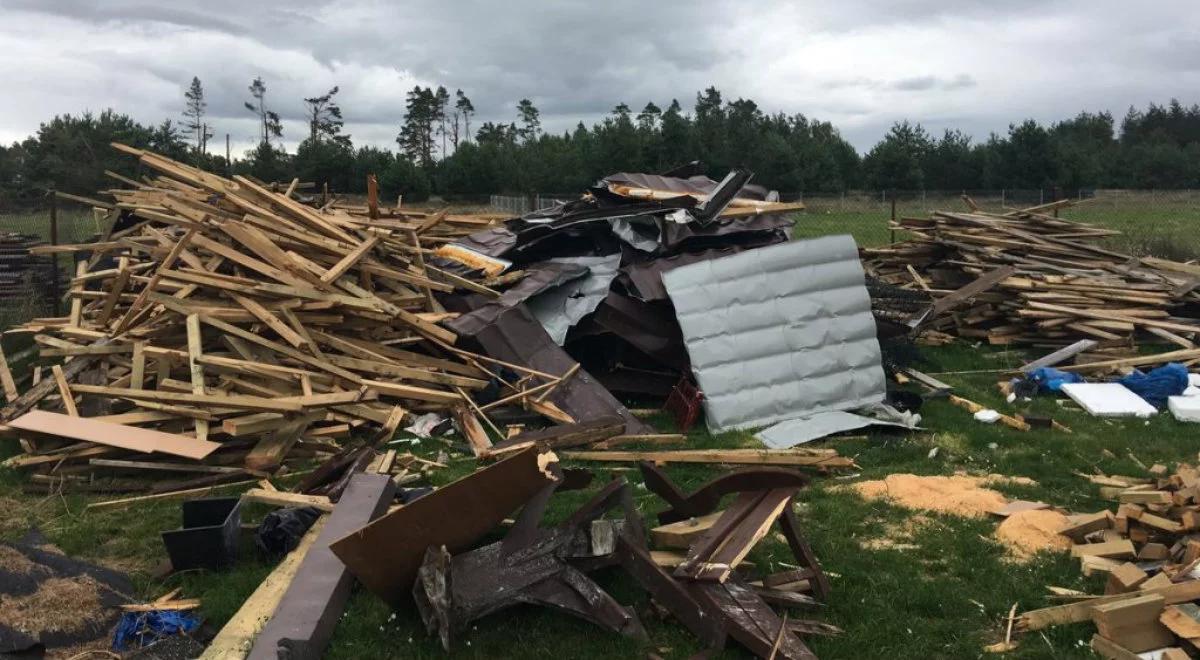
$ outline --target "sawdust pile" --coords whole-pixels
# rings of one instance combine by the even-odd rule
[[[101,600],[101,588],[91,576],[81,575],[68,578],[57,577],[49,578],[41,583],[37,591],[23,596],[0,596],[0,624],[28,633],[64,632],[70,633],[79,631],[96,623],[98,616],[101,620],[107,615]]]
[[[1072,541],[1057,532],[1067,526],[1068,520],[1064,514],[1048,509],[1022,511],[1014,514],[1005,519],[998,527],[995,533],[998,540],[1007,548],[1014,558],[1022,560],[1030,559],[1038,552],[1043,550],[1062,551],[1071,549]]]
[[[962,475],[948,476],[919,476],[905,473],[889,475],[882,480],[860,482],[850,487],[865,499],[885,499],[896,505],[911,509],[923,510],[976,518],[983,517],[1007,504],[1007,498],[999,492],[986,488],[986,484],[996,482],[995,475],[980,477]]]

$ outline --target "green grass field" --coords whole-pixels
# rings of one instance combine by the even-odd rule
[[[843,636],[810,640],[820,658],[960,658],[980,656],[982,647],[1002,635],[1002,620],[1014,602],[1020,611],[1048,605],[1045,587],[1051,585],[1096,591],[1102,589],[1100,578],[1082,579],[1075,564],[1063,555],[1044,555],[1027,564],[1011,563],[991,536],[996,522],[931,514],[932,521],[914,530],[911,549],[869,549],[862,544],[912,520],[913,512],[830,488],[848,479],[826,476],[801,494],[800,519],[834,584],[830,605],[817,612],[792,612],[792,616],[824,619],[845,629]],[[824,443],[858,459],[862,478],[880,478],[890,473],[949,474],[960,471],[1030,477],[1037,486],[998,486],[1009,496],[1041,500],[1078,511],[1094,511],[1112,504],[1099,500],[1097,487],[1072,474],[1100,469],[1107,473],[1142,474],[1131,454],[1146,464],[1196,461],[1195,431],[1163,414],[1151,420],[1102,421],[1044,399],[1016,410],[1050,415],[1074,429],[1073,435],[1047,431],[1018,432],[974,422],[966,412],[943,401],[930,400],[922,411],[928,431],[908,436],[882,435]],[[214,627],[228,619],[271,568],[246,551],[240,564],[229,572],[190,572],[157,581],[147,575],[164,554],[158,532],[178,525],[178,502],[160,502],[126,510],[83,511],[86,503],[103,497],[25,495],[20,475],[0,471],[0,536],[14,538],[36,525],[66,551],[133,572],[143,597],[155,597],[176,586],[205,602],[201,612]],[[461,637],[452,658],[644,658],[650,651],[666,658],[684,658],[701,649],[677,624],[655,620],[644,595],[628,577],[613,568],[599,579],[622,603],[635,605],[651,636],[647,645],[603,633],[564,615],[534,608],[514,609],[480,621]],[[438,642],[427,636],[411,608],[394,614],[371,594],[359,591],[339,624],[328,658],[443,658]],[[1014,352],[979,352],[971,346],[926,349],[925,371],[938,374],[964,396],[1009,411],[995,391],[995,374],[957,375],[943,373],[1020,365],[1024,356]],[[1089,625],[1076,625],[1025,636],[1013,658],[1090,657],[1081,644],[1090,637]],[[735,447],[755,444],[749,433],[710,435],[702,430],[689,434],[694,447]],[[784,546],[769,536],[750,559],[774,570],[789,559]],[[668,467],[669,474],[687,488],[716,474],[716,468]],[[473,469],[473,459],[455,455],[449,469],[435,473],[434,483],[443,484]],[[557,495],[551,508],[554,516],[564,516],[594,491]],[[639,486],[634,499],[647,519],[663,505]],[[433,457],[443,445],[426,443],[417,453]],[[608,478],[609,468],[596,464],[600,484]],[[245,516],[256,522],[264,511],[255,506]],[[723,657],[746,657],[740,650],[729,650]],[[618,473],[638,482],[635,469]],[[672,430],[666,419],[655,420],[664,431]]]

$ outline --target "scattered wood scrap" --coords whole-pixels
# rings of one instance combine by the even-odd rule
[[[1027,344],[1064,349],[1026,367],[1047,366],[1073,357],[1075,366],[1095,373],[1114,369],[1112,360],[1139,356],[1136,341],[1165,342],[1185,351],[1195,350],[1195,336],[1200,330],[1200,319],[1179,317],[1179,306],[1200,301],[1195,279],[1200,275],[1200,266],[1151,257],[1138,258],[1108,249],[1103,241],[1121,232],[1055,217],[1052,213],[1073,203],[1068,200],[1003,213],[934,211],[928,218],[905,217],[894,223],[893,228],[907,231],[912,238],[899,244],[860,250],[866,272],[884,283],[933,295],[935,312],[922,326],[929,334],[948,334],[998,345]],[[1140,356],[1139,364],[1148,366],[1185,358],[1171,357],[1171,353]]]
[[[1093,620],[1098,628],[1091,647],[1106,658],[1128,658],[1149,650],[1178,645],[1195,648],[1190,639],[1200,640],[1200,608],[1190,602],[1200,600],[1200,509],[1200,471],[1188,465],[1178,465],[1174,473],[1145,478],[1114,475],[1081,475],[1119,502],[1116,510],[1070,516],[1070,523],[1059,532],[1075,541],[1071,555],[1080,559],[1083,574],[1106,574],[1104,594],[1073,593],[1076,602],[1025,612],[1018,619],[1019,630],[1035,630],[1049,626]]]

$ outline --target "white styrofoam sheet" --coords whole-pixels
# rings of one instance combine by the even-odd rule
[[[1200,422],[1200,396],[1172,396],[1168,398],[1168,408],[1177,421],[1192,422]]]
[[[780,244],[680,267],[662,274],[663,282],[673,302],[694,372],[705,397],[704,405],[709,428],[716,432],[760,426],[834,410],[850,410],[884,400],[885,382],[875,324],[856,246],[851,236],[842,235]]]
[[[1146,417],[1156,414],[1157,410],[1150,404],[1120,383],[1072,383],[1062,385],[1061,390],[1093,416],[1112,417],[1131,416]]]

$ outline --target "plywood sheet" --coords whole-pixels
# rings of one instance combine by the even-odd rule
[[[200,440],[194,438],[152,430],[44,411],[35,410],[13,420],[7,425],[20,430],[62,437],[146,453],[161,453],[199,460],[204,458],[220,447],[219,443]]]

